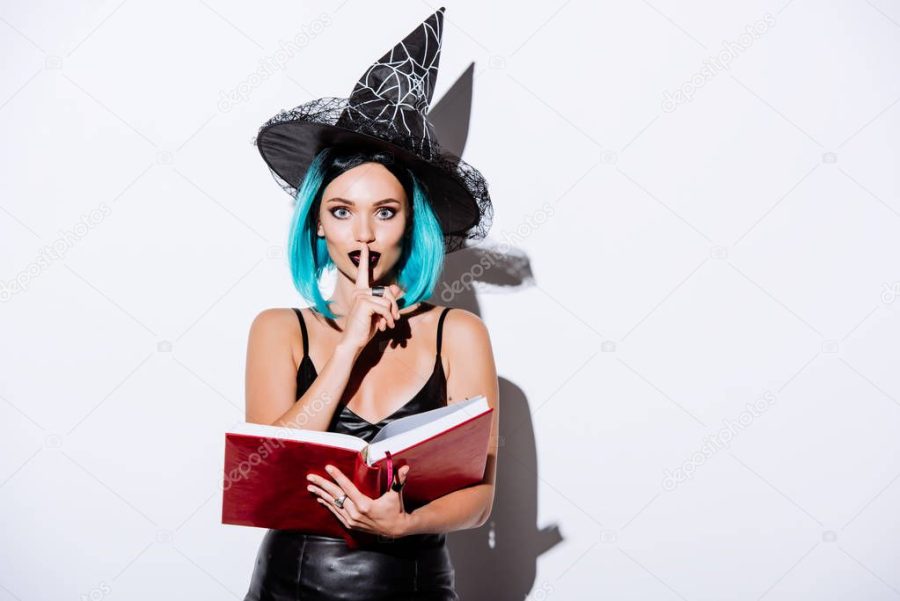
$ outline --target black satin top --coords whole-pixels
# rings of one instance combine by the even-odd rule
[[[384,426],[397,419],[447,405],[446,379],[440,354],[444,318],[451,307],[447,307],[441,313],[437,327],[435,364],[430,378],[413,397],[393,413],[376,423],[372,423],[364,419],[344,405],[336,410],[327,431],[353,435],[370,442]],[[296,399],[301,398],[318,374],[308,352],[308,334],[305,322],[300,309],[294,308],[302,330],[303,346],[303,357],[298,367],[296,379],[297,386]],[[388,545],[401,545],[405,547],[432,547],[446,544],[446,533],[412,535],[380,543]],[[412,511],[418,507],[406,501],[404,505],[407,512]]]

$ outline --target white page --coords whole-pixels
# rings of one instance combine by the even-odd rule
[[[374,437],[367,450],[366,462],[371,465],[386,455],[383,451],[388,450],[394,453],[400,451],[487,411],[490,407],[484,394],[473,398],[451,404],[447,406],[398,419],[388,424]]]
[[[286,427],[244,422],[228,430],[232,433],[261,436],[265,437],[316,443],[342,448],[359,452],[367,446],[366,441],[358,437],[347,434]]]

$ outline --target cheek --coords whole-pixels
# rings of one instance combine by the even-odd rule
[[[321,227],[324,237],[329,243],[338,244],[353,244],[353,232],[351,226],[339,220],[332,218],[326,218]]]
[[[389,244],[393,253],[399,256],[402,252],[407,241],[404,237],[404,231],[402,228],[397,231],[391,232]]]
[[[397,223],[392,224],[391,233],[391,237],[395,244],[403,244],[407,228],[405,216],[398,216]]]

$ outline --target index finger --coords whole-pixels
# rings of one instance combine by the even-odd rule
[[[360,255],[355,287],[361,289],[365,289],[369,288],[369,277],[368,279],[369,262],[368,249],[367,244],[363,244]]]

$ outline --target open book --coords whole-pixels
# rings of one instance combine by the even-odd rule
[[[330,510],[316,501],[318,496],[307,490],[307,473],[316,474],[330,481],[335,481],[324,469],[327,464],[337,467],[365,495],[376,499],[389,489],[394,473],[405,464],[410,466],[402,492],[406,512],[450,492],[481,482],[486,464],[493,411],[483,394],[470,399],[395,420],[384,426],[370,443],[353,435],[249,423],[240,424],[226,432],[225,441],[222,523],[278,529],[299,530],[306,533],[343,537],[352,548],[374,537],[370,534],[346,528]]]

